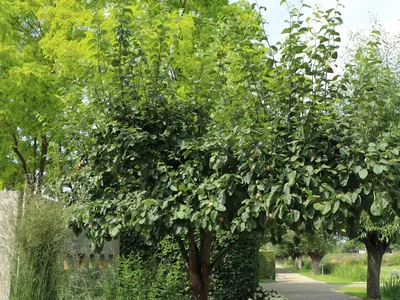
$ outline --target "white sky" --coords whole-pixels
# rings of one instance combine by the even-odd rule
[[[342,18],[345,23],[337,29],[341,34],[342,42],[348,42],[348,32],[360,29],[365,29],[369,28],[369,20],[371,13],[376,16],[380,23],[386,31],[394,34],[400,32],[400,0],[342,0],[340,1],[345,7],[339,9],[342,14]],[[286,27],[284,22],[288,17],[286,4],[280,5],[280,0],[257,0],[259,5],[267,8],[267,11],[263,13],[265,19],[268,23],[265,28],[272,44],[274,44],[281,39],[280,32]],[[317,4],[321,5],[321,8],[325,10],[336,7],[336,0],[303,0],[307,4],[313,6]],[[300,0],[291,0],[290,2],[299,7]],[[256,0],[248,0],[249,2],[254,3]]]

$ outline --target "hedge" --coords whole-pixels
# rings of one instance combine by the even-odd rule
[[[263,250],[265,251],[259,251],[259,269],[258,278],[261,279],[268,279],[275,280],[276,276],[275,265],[275,260],[276,256],[275,252],[271,251],[267,251]]]
[[[231,300],[252,298],[254,295],[258,286],[259,260],[257,253],[259,252],[260,244],[257,238],[244,238],[228,255],[220,266],[216,268],[213,278],[213,295],[215,300]],[[228,246],[233,240],[233,238],[226,234],[221,234],[217,239],[217,251]]]

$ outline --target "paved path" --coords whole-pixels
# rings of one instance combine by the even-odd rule
[[[349,299],[355,300],[360,298],[347,295],[339,291],[335,291],[335,289],[347,286],[351,286],[353,285],[329,284],[314,280],[305,276],[290,271],[277,265],[276,270],[277,275],[276,277],[277,281],[269,283],[261,283],[261,286],[266,289],[275,290],[286,297],[290,300],[351,300]]]

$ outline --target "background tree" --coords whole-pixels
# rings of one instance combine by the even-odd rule
[[[399,84],[391,69],[382,64],[377,53],[379,46],[379,32],[372,31],[370,41],[346,64],[343,76],[331,74],[338,56],[337,49],[340,37],[335,27],[342,22],[338,10],[318,11],[314,15],[328,22],[315,29],[310,23],[303,26],[301,11],[293,8],[288,28],[282,32],[289,37],[277,48],[270,49],[280,51],[281,64],[274,62],[277,73],[270,77],[268,83],[278,81],[287,85],[264,85],[264,99],[273,99],[267,106],[270,112],[260,124],[269,124],[266,130],[253,122],[253,140],[270,142],[259,145],[262,153],[255,168],[257,176],[267,179],[268,184],[260,192],[262,201],[276,220],[294,226],[304,223],[311,230],[341,231],[347,229],[349,236],[354,236],[361,228],[366,217],[378,222],[383,219],[396,220],[399,211],[397,182],[399,146],[394,137],[398,135],[398,113],[395,95]],[[370,258],[369,262],[368,297],[379,298],[379,273],[380,259],[394,230],[392,226],[377,232],[374,225],[370,235],[364,227],[364,241],[374,247],[369,247]],[[315,30],[315,35],[309,34]]]
[[[56,3],[41,1],[13,1],[11,5],[10,1],[1,1],[0,6],[9,8],[0,10],[2,31],[0,35],[0,50],[2,54],[0,60],[0,76],[1,98],[0,122],[2,129],[0,136],[0,141],[2,154],[0,162],[3,171],[0,177],[0,189],[8,189],[21,190],[25,188],[26,193],[41,194],[45,181],[45,177],[52,173],[52,167],[54,160],[53,154],[67,144],[65,127],[73,123],[73,117],[79,109],[80,95],[74,95],[70,88],[75,76],[67,71],[65,66],[74,64],[51,56],[48,51],[49,47],[48,40],[52,33],[51,23],[61,22],[61,19],[44,17],[44,12],[54,11]],[[76,36],[70,36],[68,40],[71,45]],[[73,58],[76,50],[70,53],[69,59]],[[69,48],[64,48],[63,53],[69,52]]]

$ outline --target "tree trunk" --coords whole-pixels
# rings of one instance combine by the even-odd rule
[[[291,256],[291,267],[294,268],[295,267],[295,263],[296,255],[292,255],[294,256]]]
[[[302,269],[302,256],[301,254],[297,256],[297,269],[300,270]]]
[[[384,242],[379,239],[379,234],[376,232],[367,233],[367,236],[362,240],[366,246],[368,258],[367,284],[367,297],[371,299],[381,299],[380,286],[380,275],[382,258],[387,249],[389,244]]]
[[[320,252],[310,252],[308,253],[312,261],[312,274],[317,276],[319,267],[320,262],[324,255]]]
[[[288,264],[288,257],[283,257],[283,262],[284,266],[287,266]]]
[[[211,264],[211,250],[214,237],[213,232],[200,229],[200,250],[197,245],[195,232],[193,229],[189,229],[187,234],[188,248],[187,250],[180,236],[174,236],[178,245],[183,259],[187,268],[187,274],[192,294],[194,300],[208,300],[211,286],[211,275],[213,271],[234,248],[238,245],[242,238],[240,238],[235,241],[219,254],[215,258]]]

